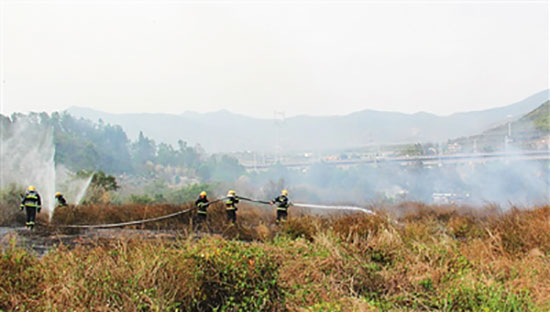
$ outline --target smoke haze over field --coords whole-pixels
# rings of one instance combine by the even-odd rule
[[[165,166],[155,163],[159,158],[150,158],[151,166],[145,166],[142,171],[131,173],[135,169],[128,164],[128,171],[119,171],[129,180],[137,181],[140,186],[136,190],[137,194],[153,196],[172,191],[167,184],[174,184],[176,178],[212,183],[213,188],[219,180],[223,183],[217,194],[225,195],[226,189],[236,189],[240,195],[269,200],[284,188],[289,188],[293,201],[301,203],[363,205],[379,203],[392,203],[407,200],[412,200],[430,203],[434,200],[433,193],[451,194],[448,200],[460,203],[479,205],[494,203],[507,207],[514,205],[524,206],[550,203],[550,170],[548,158],[544,160],[506,158],[498,160],[486,160],[457,163],[425,164],[420,162],[403,165],[382,160],[374,164],[363,164],[341,168],[322,162],[314,163],[309,167],[301,170],[289,169],[280,164],[272,167],[263,172],[245,174],[236,161],[224,155],[227,160],[223,166],[208,167],[203,163],[194,170],[170,170],[170,164]],[[74,154],[85,136],[70,137],[67,132],[70,126],[73,132],[84,133],[89,137],[96,137],[96,141],[85,141],[83,158],[94,154],[91,165],[100,166],[99,160],[106,156],[110,162],[102,165],[109,165],[121,154],[126,155],[128,150],[121,147],[117,153],[110,144],[108,150],[94,149],[94,142],[108,142],[117,137],[125,138],[125,134],[119,128],[108,126],[95,126],[86,121],[73,119],[68,116],[48,119],[46,115],[35,114],[28,116],[17,115],[14,121],[2,116],[0,189],[5,189],[11,182],[23,187],[34,184],[44,199],[44,206],[51,214],[54,203],[53,194],[60,190],[72,204],[78,202],[90,180],[78,179],[61,164],[55,164],[54,133],[46,124],[64,119],[66,123],[56,124],[57,134],[62,138],[66,154]],[[224,173],[211,180],[212,172],[200,179],[192,173],[204,170]],[[161,181],[162,186],[157,193],[147,191],[147,184]],[[147,145],[147,154],[155,155],[155,147]],[[521,152],[509,144],[507,151]],[[80,168],[78,162],[72,164],[73,171]],[[138,146],[122,139],[122,144]],[[164,156],[176,155],[174,150]],[[129,161],[141,154],[133,154]],[[96,129],[90,132],[82,130]],[[164,173],[158,176],[155,172]],[[69,161],[74,159],[62,158]]]
[[[448,196],[444,202],[481,206],[487,204],[497,204],[507,209],[512,205],[525,206],[550,204],[550,167],[548,161],[532,161],[512,159],[506,160],[488,161],[484,163],[444,164],[440,166],[402,166],[397,164],[383,163],[376,165],[366,165],[344,169],[335,168],[329,165],[317,164],[305,172],[278,167],[241,181],[242,187],[257,196],[268,198],[274,196],[283,188],[289,188],[293,200],[302,202],[325,203],[337,203],[359,205],[408,201],[434,202],[434,193],[442,193]]]

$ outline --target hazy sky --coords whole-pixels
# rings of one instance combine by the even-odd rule
[[[159,112],[180,113],[187,110],[203,112],[224,109],[252,116],[272,118],[275,111],[284,111],[288,117],[299,114],[319,115],[344,114],[364,109],[410,112],[424,111],[441,114],[507,105],[547,88],[549,81],[549,14],[547,1],[282,1],[21,1],[1,0],[1,112],[6,115],[16,111],[56,111],[76,105],[112,112]]]

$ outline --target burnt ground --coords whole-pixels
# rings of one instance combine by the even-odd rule
[[[26,249],[41,257],[47,253],[51,249],[61,245],[71,248],[77,245],[87,245],[91,246],[100,244],[115,240],[137,238],[145,240],[174,240],[178,238],[185,237],[185,233],[174,230],[154,230],[132,229],[92,229],[73,231],[73,233],[64,233],[60,231],[37,227],[32,231],[28,230],[24,227],[0,227],[0,248],[4,249],[13,244],[15,238],[15,245]],[[195,234],[197,237],[201,234]]]

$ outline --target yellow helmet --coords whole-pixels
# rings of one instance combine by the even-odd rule
[[[234,190],[230,190],[228,193],[228,196],[235,195],[236,194]]]
[[[207,196],[207,193],[204,191],[202,191],[200,194],[200,196],[204,196],[202,197]]]
[[[63,195],[59,192],[56,192],[55,195],[55,197],[59,197]]]
[[[37,189],[33,186],[29,186],[27,190],[30,191],[34,191]]]
[[[288,192],[285,188],[285,190],[282,190],[281,194],[285,196],[289,195],[288,194]]]

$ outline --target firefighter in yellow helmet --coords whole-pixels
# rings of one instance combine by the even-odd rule
[[[240,202],[234,190],[230,190],[227,195],[225,202],[227,218],[227,220],[233,223],[237,222],[236,221],[236,212],[238,209],[235,205]]]
[[[199,228],[201,228],[203,223],[206,221],[207,217],[207,208],[209,204],[209,202],[207,198],[207,193],[203,190],[199,195],[198,199],[194,202],[197,208],[197,224]]]
[[[58,192],[55,194],[55,198],[57,201],[57,206],[67,206],[67,202],[66,200],[60,192]]]
[[[277,208],[277,218],[276,222],[286,221],[288,213],[288,209],[291,204],[288,197],[288,191],[286,190],[282,190],[281,195],[280,195],[276,197],[271,201],[270,202],[271,205],[275,205]]]
[[[35,222],[36,212],[40,213],[41,209],[41,200],[40,196],[36,190],[35,186],[29,186],[25,194],[22,199],[20,206],[20,210],[25,209],[27,217],[26,226],[30,231],[34,228]]]

